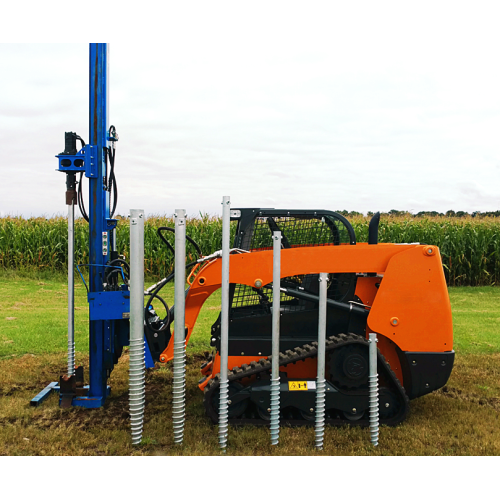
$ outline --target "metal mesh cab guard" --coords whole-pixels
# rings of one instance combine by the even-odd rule
[[[272,250],[272,235],[274,231],[282,231],[282,249],[304,246],[355,244],[355,233],[349,222],[341,214],[324,210],[292,210],[247,208],[231,210],[231,220],[238,220],[234,244],[234,247],[250,251]],[[271,315],[272,291],[271,287],[258,289],[235,283],[230,289],[231,309],[230,315],[232,319],[252,316]],[[354,293],[355,275],[349,274],[336,274],[330,276],[328,297],[335,300],[345,300]],[[316,275],[300,275],[281,279],[282,286],[300,287],[314,294],[318,294],[318,281]],[[316,304],[288,296],[281,293],[281,312],[290,312],[315,308]]]
[[[248,208],[231,210],[231,220],[238,220],[238,223],[234,246],[246,250],[254,251],[272,248],[272,231],[281,231],[283,248],[288,248],[300,246],[311,246],[333,244],[355,244],[355,233],[349,222],[341,215],[332,211],[320,210],[297,210],[263,209]]]

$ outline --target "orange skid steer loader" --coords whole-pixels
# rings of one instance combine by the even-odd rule
[[[282,231],[280,299],[280,421],[292,425],[314,423],[319,290],[318,273],[329,273],[326,337],[326,423],[368,425],[368,338],[370,331],[378,334],[378,361],[380,424],[395,425],[405,420],[409,409],[409,400],[443,387],[449,378],[454,360],[451,307],[438,248],[431,245],[378,243],[378,213],[370,221],[368,243],[357,243],[353,228],[343,216],[332,211],[316,210],[239,209],[231,211],[231,220],[237,221],[234,247],[230,256],[229,373],[229,422],[235,424],[268,424],[270,419],[270,402],[273,256],[272,231]],[[217,253],[187,266],[192,268],[185,297],[185,328],[188,343],[201,308],[208,297],[221,286],[221,255]],[[146,308],[145,331],[153,359],[165,363],[173,359],[173,306],[170,311],[157,292],[174,276],[170,274],[153,292]],[[220,316],[211,329],[212,356],[201,366],[202,377],[198,386],[204,393],[204,404],[208,418],[218,424],[220,356]],[[158,297],[168,309],[166,319],[160,319],[150,304]]]

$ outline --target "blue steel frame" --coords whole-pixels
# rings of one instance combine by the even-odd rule
[[[108,117],[109,112],[108,91],[108,76],[109,72],[108,57],[108,44],[100,44],[90,43],[89,72],[89,143],[96,147],[95,165],[98,176],[89,178],[89,293],[103,292],[103,270],[107,260],[107,249],[103,253],[103,235],[106,234],[106,240],[110,241],[108,222],[110,222],[109,193],[104,187],[104,179],[106,175],[104,149],[107,145]],[[77,406],[96,407],[102,406],[108,394],[107,378],[113,366],[112,352],[110,368],[108,353],[112,345],[112,339],[111,324],[109,320],[90,320],[89,325],[89,343],[90,347],[89,376],[89,392],[85,398],[74,398],[73,404]]]
[[[109,139],[109,50],[108,43],[91,43],[89,63],[89,144],[85,150],[85,171],[89,181],[89,291],[88,295],[89,307],[89,342],[90,346],[89,387],[88,396],[73,397],[72,406],[99,407],[103,405],[110,391],[107,380],[115,364],[115,348],[117,343],[122,346],[129,344],[129,330],[130,295],[126,286],[120,291],[103,291],[103,272],[107,266],[108,256],[113,245],[113,230],[116,226],[118,220],[110,218],[110,193],[105,188],[104,181],[107,177],[104,149],[108,144]],[[145,359],[147,367],[155,366],[146,342]]]
[[[87,178],[97,178],[97,165],[96,161],[97,155],[97,150],[95,146],[87,145],[79,151],[76,155],[68,155],[60,154],[55,156],[59,159],[59,171],[69,173],[73,173],[84,172]]]
[[[109,107],[108,95],[109,49],[108,44],[91,43],[89,63],[89,143],[75,155],[58,154],[59,171],[70,173],[84,172],[89,181],[89,284],[88,288],[89,316],[89,350],[90,360],[88,392],[87,396],[74,396],[71,405],[93,408],[102,406],[110,392],[107,380],[115,364],[115,349],[129,344],[130,293],[127,286],[123,284],[120,291],[105,291],[103,286],[105,269],[111,267],[107,264],[109,251],[113,246],[113,230],[116,226],[118,220],[110,218],[110,193],[105,188],[104,180],[107,176],[104,149],[110,140],[108,123]],[[38,405],[54,390],[59,390],[59,385],[55,382],[49,385],[31,401],[31,405]],[[145,357],[146,367],[154,367],[154,362],[145,338]]]

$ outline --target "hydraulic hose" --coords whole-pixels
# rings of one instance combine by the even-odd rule
[[[108,179],[106,183],[105,189],[109,192],[113,191],[113,201],[112,208],[110,212],[110,218],[112,218],[115,212],[117,204],[118,197],[118,193],[116,179],[114,172],[115,158],[116,152],[114,147],[105,147],[104,150],[105,154],[106,166],[107,168],[108,158],[109,157],[110,168]]]
[[[174,310],[169,310],[168,306],[162,298],[158,294],[165,285],[175,277],[175,271],[159,282],[153,290],[149,289],[150,297],[145,307],[145,317],[147,317],[147,313],[154,299],[157,298],[161,301],[166,308],[167,312],[167,316],[162,321],[163,325],[171,323],[174,317]],[[163,226],[157,229],[157,232],[160,238],[174,255],[175,258],[175,250],[162,233],[162,231],[167,231],[175,233],[175,228]],[[201,250],[198,244],[190,237],[186,235],[186,239],[193,245],[200,259],[202,258]],[[153,327],[146,321],[146,327],[150,332],[157,333],[163,329],[163,326],[158,330]],[[198,263],[197,260],[186,265],[186,271]]]
[[[153,291],[151,293],[150,297],[147,302],[145,308],[145,315],[148,310],[154,299],[157,298],[166,306],[166,303],[158,294],[165,285],[171,281],[175,276],[175,272],[173,272],[158,283],[158,287]],[[173,307],[170,311],[167,305],[167,317],[163,321],[164,324],[166,319],[168,319],[167,324],[171,323],[174,318],[174,312]],[[150,325],[146,321],[146,326],[148,330],[154,333],[161,331],[155,329]],[[194,261],[185,266],[187,270],[194,266],[198,262]]]
[[[83,217],[87,222],[89,222],[89,218],[85,210],[83,199],[82,186],[83,172],[80,173],[80,178],[78,183],[78,187],[77,198],[78,206]],[[85,142],[79,135],[76,135],[76,139],[80,141],[83,149],[86,145]]]
[[[118,198],[118,192],[116,178],[114,173],[116,152],[114,144],[117,140],[116,128],[111,124],[109,131],[109,137],[112,137],[113,145],[110,147],[103,147],[106,165],[106,170],[108,170],[108,156],[110,166],[108,179],[105,182],[105,188],[108,192],[112,193],[113,199],[112,207],[110,211],[110,218],[112,218],[116,210]],[[89,217],[86,211],[84,203],[82,184],[83,176],[83,172],[81,172],[80,177],[77,196],[78,205],[81,213],[84,219],[89,223]],[[85,142],[78,134],[75,138],[81,141],[83,147],[85,147]]]
[[[81,172],[80,175],[80,179],[78,185],[78,192],[77,194],[78,206],[82,215],[84,219],[87,223],[89,222],[89,218],[86,212],[83,199],[82,184],[83,176],[83,172]]]
[[[111,278],[121,273],[121,270],[113,266],[123,265],[123,275],[125,279],[125,284],[127,284],[130,277],[130,265],[123,259],[118,258],[111,260],[108,264],[108,266],[105,271],[104,277],[108,286],[112,286],[113,282]]]
[[[158,235],[167,246],[171,252],[175,255],[175,253],[174,249],[171,244],[167,241],[165,237],[163,236],[162,231],[169,231],[175,233],[175,229],[170,227],[163,226],[157,229],[157,231]],[[186,239],[193,245],[196,250],[198,254],[198,258],[202,258],[202,253],[200,248],[199,246],[190,236],[186,235]]]

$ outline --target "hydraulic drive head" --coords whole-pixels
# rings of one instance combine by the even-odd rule
[[[63,153],[60,154],[67,155],[76,155],[77,153],[76,140],[77,142],[77,134],[73,132],[65,132],[65,149]]]

